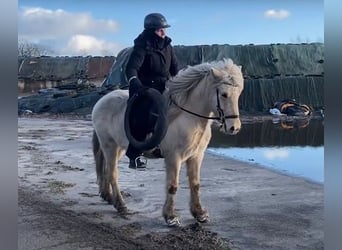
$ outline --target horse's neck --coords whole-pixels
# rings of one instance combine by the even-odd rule
[[[190,94],[186,102],[185,107],[186,109],[190,110],[195,113],[204,116],[209,117],[212,112],[211,107],[211,100],[209,99],[211,95],[210,94],[210,90],[204,85],[203,87],[199,88],[199,87],[194,89]]]
[[[183,119],[187,119],[192,125],[198,128],[202,128],[204,130],[211,125],[211,120],[199,116],[203,116],[208,117],[212,115],[212,111],[210,108],[210,104],[211,100],[208,98],[210,97],[209,90],[204,86],[201,88],[198,87],[192,90],[188,97],[186,101],[179,106],[195,114],[191,114],[185,111],[174,105],[169,106],[168,115],[168,119],[171,123],[174,119],[182,117]]]

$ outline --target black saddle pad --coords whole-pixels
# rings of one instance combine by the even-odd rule
[[[130,143],[135,147],[142,150],[149,150],[158,146],[164,137],[167,129],[166,112],[166,103],[165,99],[160,92],[152,88],[149,88],[138,94],[133,96],[128,100],[127,107],[125,114],[125,129],[126,135]],[[152,133],[152,136],[145,139],[147,133]]]

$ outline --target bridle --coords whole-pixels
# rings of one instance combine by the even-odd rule
[[[204,116],[191,111],[184,108],[179,105],[173,100],[171,96],[170,97],[170,102],[172,103],[180,109],[186,112],[195,116],[200,117],[206,119],[218,120],[220,123],[222,128],[223,125],[225,131],[227,131],[225,120],[228,119],[232,119],[239,118],[239,115],[225,115],[223,110],[221,107],[219,97],[219,93],[218,89],[216,89],[217,105],[216,104],[217,111],[219,116],[209,117],[211,116]]]

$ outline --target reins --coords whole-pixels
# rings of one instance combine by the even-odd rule
[[[215,116],[213,117],[209,116],[205,116],[191,111],[182,107],[175,102],[171,96],[170,97],[170,102],[180,109],[188,113],[201,118],[215,120],[219,120],[222,126],[224,126],[225,130],[226,130],[225,118],[226,119],[232,119],[239,118],[239,115],[225,115],[223,110],[221,107],[219,97],[218,89],[216,89],[217,101],[217,111],[219,115],[220,116]]]

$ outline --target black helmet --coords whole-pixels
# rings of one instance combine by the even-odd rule
[[[170,27],[169,23],[168,25],[166,19],[162,14],[158,13],[151,13],[146,16],[144,20],[144,28],[147,29],[155,29],[166,28]]]

